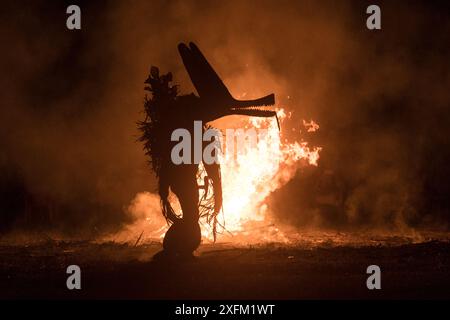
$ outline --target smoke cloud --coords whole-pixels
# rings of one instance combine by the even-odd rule
[[[370,31],[365,27],[367,1],[336,2],[332,1],[163,1],[81,1],[82,27],[81,31],[68,31],[65,26],[67,2],[29,1],[4,3],[0,18],[2,40],[1,76],[2,96],[0,138],[2,149],[0,157],[0,231],[20,229],[52,231],[67,235],[96,235],[119,230],[136,218],[129,205],[139,192],[156,190],[155,180],[137,138],[136,122],[142,118],[144,82],[151,65],[158,66],[162,72],[172,72],[183,93],[194,91],[176,50],[177,43],[193,41],[198,44],[234,95],[252,98],[275,92],[278,105],[293,115],[283,126],[283,135],[290,140],[305,137],[311,144],[323,147],[319,167],[299,170],[295,178],[271,195],[268,204],[275,219],[294,225],[334,228],[376,227],[398,229],[413,227],[447,227],[450,220],[448,195],[450,191],[448,89],[450,85],[448,63],[450,28],[447,2],[379,1],[382,12],[382,31]],[[303,118],[320,123],[320,130],[314,134],[304,133]]]

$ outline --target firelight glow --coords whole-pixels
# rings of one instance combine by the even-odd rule
[[[217,241],[239,241],[241,235],[248,241],[255,242],[276,241],[283,238],[281,231],[276,227],[269,227],[277,237],[270,236],[270,230],[261,225],[270,224],[268,217],[270,209],[265,202],[270,193],[281,187],[293,178],[298,168],[302,166],[317,166],[321,147],[310,147],[306,141],[294,142],[282,141],[276,120],[272,118],[261,118],[251,117],[240,119],[239,127],[262,129],[267,129],[266,133],[263,138],[258,139],[256,147],[239,149],[234,155],[226,154],[221,162],[221,170],[223,193],[223,208],[218,217],[219,224]],[[163,238],[168,228],[167,224],[160,211],[158,195],[147,192],[138,193],[128,208],[129,212],[135,216],[136,221],[121,233],[114,236],[115,240],[135,241],[139,235],[143,234],[142,241]],[[212,228],[202,218],[200,222],[204,239],[208,241],[213,239]],[[173,194],[171,200],[174,209],[178,214],[182,214],[177,198]],[[277,113],[281,123],[292,114],[286,115],[283,109],[279,109]],[[199,186],[203,184],[203,175],[199,174],[198,179]],[[254,232],[249,229],[257,225],[261,232]],[[205,190],[200,189],[200,200]]]
[[[264,138],[258,140],[256,148],[246,148],[239,150],[234,157],[227,155],[221,162],[221,167],[223,190],[223,213],[219,218],[219,222],[224,225],[226,230],[232,233],[244,231],[243,226],[252,221],[261,221],[265,220],[268,208],[264,201],[269,194],[289,181],[294,175],[299,165],[310,165],[317,166],[319,158],[320,147],[310,148],[307,142],[282,142],[279,130],[276,121],[270,118],[248,118],[246,127],[263,128],[269,129]],[[280,109],[277,113],[281,122],[286,116],[284,110]],[[211,232],[207,227],[203,229],[203,236],[210,238]],[[200,198],[205,192],[201,191]]]

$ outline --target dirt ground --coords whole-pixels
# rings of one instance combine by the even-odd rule
[[[175,261],[169,262],[152,260],[153,255],[161,249],[161,244],[156,242],[139,245],[118,244],[113,242],[99,243],[87,241],[48,241],[27,245],[0,245],[0,298],[102,299],[106,298],[125,299],[341,299],[450,298],[450,242],[446,240],[433,240],[420,243],[378,243],[362,245],[327,243],[315,246],[270,244],[251,246],[239,246],[228,244],[206,244],[201,246],[194,260],[185,262]],[[67,290],[66,285],[66,267],[72,264],[80,265],[82,290]],[[366,267],[373,264],[380,265],[382,290],[368,290],[366,286]]]

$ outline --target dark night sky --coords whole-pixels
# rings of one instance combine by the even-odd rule
[[[184,92],[193,91],[176,51],[179,41],[196,41],[233,91],[247,83],[251,84],[250,94],[275,91],[279,104],[296,114],[289,126],[303,118],[316,120],[321,126],[320,133],[310,139],[314,144],[324,146],[319,169],[300,170],[294,180],[276,192],[270,199],[278,218],[299,226],[312,225],[339,228],[375,226],[396,229],[404,226],[448,228],[450,220],[450,182],[449,51],[450,35],[449,4],[445,1],[273,1],[77,1],[82,10],[82,31],[70,31],[65,28],[66,8],[72,1],[3,1],[0,14],[2,87],[0,177],[0,230],[19,228],[60,231],[69,234],[115,230],[131,219],[123,209],[138,191],[155,191],[155,181],[146,162],[141,146],[136,141],[136,122],[142,118],[143,84],[150,65],[158,65],[163,71],[171,71]],[[382,31],[370,31],[365,28],[365,8],[374,2],[382,7]],[[338,195],[340,203],[330,206],[317,199],[331,194]]]

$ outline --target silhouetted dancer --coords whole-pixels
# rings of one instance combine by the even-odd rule
[[[220,164],[209,165],[202,162],[207,174],[204,189],[211,185],[213,189],[213,202],[211,206],[199,208],[199,186],[197,182],[197,175],[200,167],[191,158],[191,164],[173,164],[171,157],[171,150],[179,142],[171,142],[172,131],[181,128],[188,130],[194,136],[194,121],[202,121],[203,126],[202,133],[207,129],[207,123],[227,115],[244,115],[262,117],[276,117],[276,111],[258,109],[257,106],[271,106],[275,103],[274,93],[259,99],[242,101],[234,99],[222,81],[195,44],[191,43],[187,45],[180,43],[178,49],[185,67],[198,94],[179,95],[177,85],[171,85],[172,77],[171,73],[160,75],[158,68],[152,67],[148,79],[144,82],[150,86],[144,88],[152,93],[151,99],[146,97],[144,106],[146,114],[146,119],[138,124],[142,134],[140,141],[144,141],[144,148],[158,179],[158,186],[163,215],[171,226],[164,237],[162,255],[176,257],[189,257],[199,247],[201,240],[201,232],[199,224],[199,218],[205,216],[207,221],[213,224],[214,236],[217,222],[216,218],[222,207],[222,190],[220,170]],[[173,192],[179,200],[182,212],[181,216],[177,215],[174,211],[169,200],[169,191]]]

